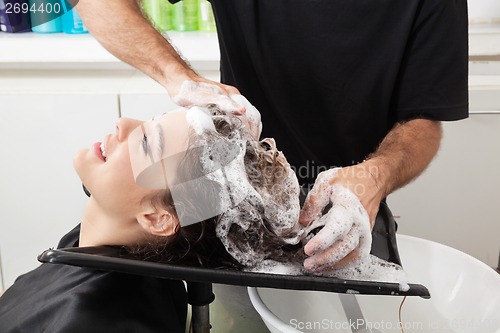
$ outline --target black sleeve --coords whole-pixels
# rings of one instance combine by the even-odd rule
[[[406,48],[398,79],[394,98],[398,120],[402,121],[414,118],[425,118],[437,120],[455,120],[467,118],[468,114],[468,25],[467,0],[423,0],[420,5],[419,12],[413,25],[412,33]]]

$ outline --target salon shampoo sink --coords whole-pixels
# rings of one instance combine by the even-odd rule
[[[407,297],[403,305],[401,314],[402,324],[405,333],[439,332],[468,333],[500,333],[500,275],[491,268],[473,257],[452,248],[431,241],[403,235],[397,235],[400,256],[411,281],[425,285],[433,296],[429,299],[418,297]],[[350,295],[358,300],[366,327],[373,330],[355,330],[360,327],[348,320],[340,299],[346,295],[313,291],[299,291],[249,287],[248,290],[252,304],[272,333],[281,332],[401,332],[398,316],[398,309],[402,301],[402,297],[370,295]]]

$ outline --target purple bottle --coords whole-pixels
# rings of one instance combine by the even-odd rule
[[[28,0],[0,0],[0,31],[11,32],[10,33],[31,31],[30,19],[29,6]]]

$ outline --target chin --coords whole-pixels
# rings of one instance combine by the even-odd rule
[[[73,158],[73,166],[74,168],[77,172],[78,174],[78,171],[81,167],[84,154],[85,154],[86,150],[82,149],[75,154]]]
[[[85,158],[89,151],[89,149],[82,149],[74,156],[73,161],[73,166],[80,179],[83,183],[85,183],[84,178],[86,168],[86,158]]]

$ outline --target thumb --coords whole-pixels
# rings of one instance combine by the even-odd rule
[[[300,213],[299,220],[300,223],[305,226],[309,225],[316,217],[320,215],[323,210],[331,201],[332,189],[333,182],[337,172],[341,168],[334,168],[321,172],[318,176],[312,189],[307,196],[303,207]]]
[[[329,204],[330,200],[329,190],[327,186],[325,186],[323,182],[319,184],[316,184],[307,196],[303,207],[300,213],[299,220],[300,224],[306,226],[310,224],[315,218],[319,216],[325,207]]]

